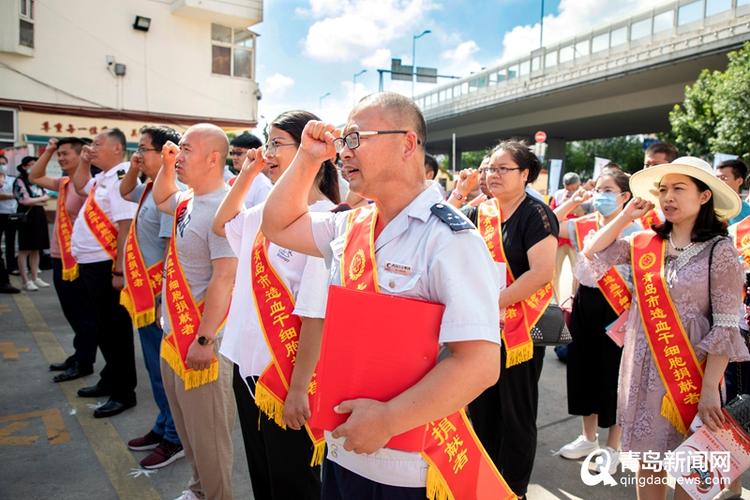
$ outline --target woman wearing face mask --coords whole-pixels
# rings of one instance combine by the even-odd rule
[[[611,457],[609,472],[614,473],[619,462],[618,458],[621,430],[616,420],[618,375],[622,350],[606,333],[607,327],[627,312],[632,288],[630,272],[627,266],[617,266],[610,269],[605,277],[597,279],[582,266],[578,266],[573,270],[580,284],[574,299],[570,329],[573,340],[568,346],[567,377],[568,413],[583,416],[583,432],[578,438],[560,449],[560,456],[569,459],[582,459],[599,447],[597,428],[608,429],[606,447]],[[571,220],[565,220],[568,213],[588,198],[584,191],[578,193],[554,211],[561,223],[560,236],[570,239],[577,253],[582,250],[584,238],[610,222],[619,214],[630,199],[629,175],[618,169],[609,169],[596,180],[592,203],[595,213]],[[626,236],[641,229],[640,225],[633,223],[622,230],[620,237]]]
[[[722,377],[728,361],[750,361],[750,356],[738,329],[742,282],[741,268],[736,248],[727,236],[726,221],[740,212],[740,199],[734,190],[715,177],[710,165],[695,157],[684,157],[633,174],[629,183],[635,199],[586,243],[583,253],[587,259],[585,263],[596,275],[614,265],[630,265],[633,275],[633,300],[626,325],[618,388],[617,422],[622,426],[622,446],[624,450],[641,453],[656,452],[662,461],[667,451],[673,450],[685,440],[698,416],[708,430],[717,431],[725,422],[721,409]],[[639,499],[666,499],[668,490],[664,472],[639,467],[637,493]],[[666,222],[624,238],[619,237],[622,231],[653,208],[657,201],[666,218]],[[685,499],[690,497],[678,484],[675,488],[675,499]]]
[[[260,231],[264,203],[245,210],[242,202],[254,178],[265,168],[274,184],[290,164],[298,149],[305,123],[319,118],[305,111],[290,111],[280,115],[271,124],[267,143],[262,150],[249,150],[241,171],[215,216],[213,231],[227,238],[238,258],[237,273],[221,353],[235,363],[234,388],[254,497],[275,500],[298,499],[318,499],[320,495],[320,467],[311,467],[311,461],[322,461],[324,445],[321,435],[314,434],[306,424],[311,415],[308,400],[314,370],[319,355],[323,319],[310,312],[325,309],[319,304],[326,299],[328,275],[323,259],[310,257],[269,243]],[[318,174],[317,182],[308,195],[311,211],[330,211],[340,202],[337,171],[330,161],[326,161]]]

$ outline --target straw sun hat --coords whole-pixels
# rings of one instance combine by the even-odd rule
[[[663,164],[644,169],[633,174],[630,180],[630,186],[634,197],[639,197],[659,205],[659,194],[658,189],[659,183],[665,175],[674,174],[682,174],[699,180],[706,184],[712,192],[715,212],[720,219],[727,220],[737,215],[741,208],[741,201],[737,193],[721,180],[716,177],[714,171],[708,163],[696,157],[685,156],[678,158],[671,163]]]

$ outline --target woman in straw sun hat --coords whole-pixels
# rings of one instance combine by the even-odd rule
[[[587,242],[583,252],[592,271],[603,274],[611,265],[627,264],[631,266],[635,288],[627,325],[618,386],[618,423],[623,426],[622,449],[634,452],[657,452],[664,459],[664,453],[677,447],[687,436],[696,416],[710,429],[717,429],[722,424],[720,384],[727,362],[750,360],[750,355],[738,331],[742,283],[738,254],[727,234],[727,220],[740,212],[740,199],[732,189],[716,177],[707,163],[695,157],[681,157],[672,162],[637,172],[631,177],[630,184],[634,199],[619,215]],[[664,476],[664,472],[641,470],[637,496],[641,499],[664,499],[667,493],[666,482],[649,476]],[[667,221],[649,230],[617,239],[622,230],[654,207],[658,203]],[[678,485],[675,498],[690,498]]]

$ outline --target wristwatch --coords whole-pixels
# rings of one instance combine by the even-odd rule
[[[210,345],[214,343],[216,341],[200,334],[197,339],[198,343],[202,346]]]

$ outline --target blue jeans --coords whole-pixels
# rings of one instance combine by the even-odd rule
[[[157,418],[152,431],[161,436],[164,440],[174,444],[180,444],[180,440],[177,434],[162,380],[160,368],[160,348],[163,332],[156,322],[138,329],[140,337],[144,360],[148,372],[154,398],[159,410]]]

